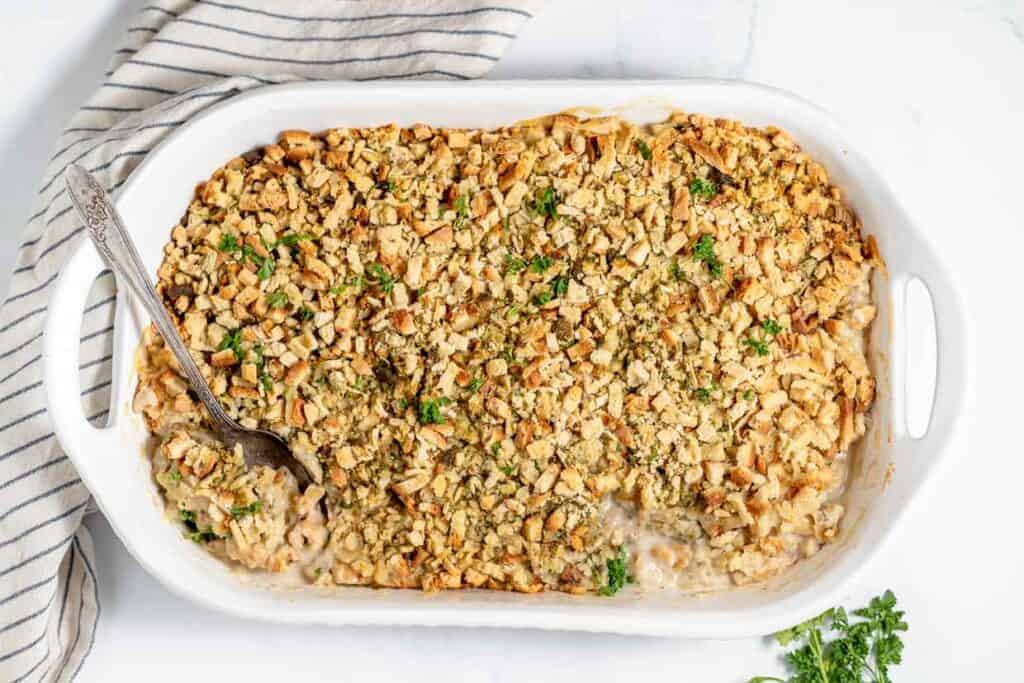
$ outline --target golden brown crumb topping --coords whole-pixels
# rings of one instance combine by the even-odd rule
[[[834,538],[843,510],[836,502],[850,444],[862,434],[876,384],[864,356],[863,337],[875,314],[869,295],[869,273],[881,259],[827,174],[783,132],[679,113],[654,126],[638,127],[619,119],[560,116],[492,131],[387,127],[283,132],[278,143],[230,161],[201,186],[166,249],[157,285],[215,394],[237,420],[279,432],[320,483],[301,497],[283,474],[245,472],[238,454],[197,443],[185,434],[205,421],[154,332],[145,336],[136,404],[153,430],[169,436],[155,462],[171,502],[210,523],[211,549],[253,567],[278,570],[298,561],[312,582],[408,587],[588,591],[603,587],[627,532],[608,521],[611,508],[624,508],[674,544],[654,546],[652,558],[674,564],[697,551],[712,568],[739,583],[763,578]],[[254,481],[296,503],[234,518],[230,508],[254,504]]]

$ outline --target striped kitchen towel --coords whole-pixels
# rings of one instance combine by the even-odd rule
[[[101,611],[92,542],[82,522],[90,497],[53,435],[42,387],[41,335],[49,294],[63,263],[83,238],[84,229],[72,209],[61,175],[71,161],[87,167],[113,193],[152,147],[192,116],[238,93],[270,84],[305,79],[374,79],[433,78],[462,80],[481,76],[489,70],[542,0],[375,0],[307,0],[284,3],[273,0],[158,0],[138,13],[97,93],[80,109],[62,135],[43,179],[0,315],[0,681],[67,681],[77,676],[95,638]],[[109,271],[98,278],[86,309],[81,335],[80,385],[86,414],[97,424],[106,420],[109,406],[111,339],[115,285]]]

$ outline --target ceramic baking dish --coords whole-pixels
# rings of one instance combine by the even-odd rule
[[[965,349],[960,305],[945,270],[886,184],[824,112],[792,95],[762,86],[733,82],[695,80],[666,82],[511,82],[363,84],[321,82],[269,87],[239,96],[208,111],[168,137],[130,176],[116,201],[149,269],[155,274],[165,242],[190,201],[195,185],[232,156],[275,140],[280,130],[298,128],[317,132],[333,126],[428,123],[435,126],[493,127],[574,107],[617,113],[639,123],[664,119],[670,107],[737,119],[752,125],[776,125],[788,131],[811,155],[827,167],[870,233],[876,234],[889,274],[876,273],[873,285],[880,315],[872,330],[870,362],[880,384],[868,434],[857,447],[845,502],[848,508],[839,541],[776,579],[756,586],[698,598],[679,596],[667,591],[623,593],[614,598],[459,590],[430,595],[415,591],[356,588],[268,588],[258,576],[240,574],[207,554],[165,520],[143,448],[149,434],[129,406],[135,382],[131,359],[145,320],[121,292],[117,313],[111,420],[107,428],[95,429],[84,418],[74,383],[78,375],[78,324],[91,283],[104,266],[89,241],[82,243],[63,271],[53,293],[44,340],[45,382],[56,434],[112,526],[134,557],[170,590],[215,609],[269,621],[318,624],[401,624],[527,627],[702,637],[743,637],[771,632],[816,614],[836,602],[893,529],[909,503],[941,461],[960,406],[965,375]],[[903,300],[907,282],[916,276],[928,286],[934,303],[937,337],[936,387],[930,430],[917,440],[905,430]]]

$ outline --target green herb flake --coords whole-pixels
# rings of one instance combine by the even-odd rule
[[[717,194],[718,190],[715,184],[709,181],[698,178],[695,178],[689,185],[690,194],[709,200],[713,198]]]
[[[711,386],[694,389],[694,394],[698,401],[705,404],[709,403],[712,399],[713,387]]]
[[[541,307],[549,303],[552,299],[552,295],[550,291],[544,291],[534,296],[533,301],[537,306]]]
[[[558,195],[552,187],[546,187],[528,207],[534,213],[543,216],[554,218],[558,217],[557,206],[559,202]]]
[[[748,389],[743,392],[743,399],[747,401],[751,401],[753,398],[753,391],[750,389]]]
[[[516,274],[524,270],[527,266],[526,261],[511,254],[506,254],[505,259],[505,274]]]
[[[189,533],[189,539],[196,543],[205,543],[220,539],[211,529],[207,529],[203,531],[197,530],[193,532]]]
[[[776,641],[784,647],[795,643],[800,646],[787,653],[784,659],[793,674],[787,678],[760,676],[749,679],[749,683],[858,683],[865,680],[874,683],[891,683],[890,668],[901,663],[904,645],[900,634],[908,630],[904,612],[896,609],[897,599],[891,591],[885,591],[882,595],[872,598],[867,606],[852,613],[861,620],[854,622],[842,607],[833,608],[816,617],[775,634]],[[830,642],[825,639],[826,625],[834,636]]]
[[[309,308],[304,306],[297,311],[297,315],[300,320],[304,322],[312,320],[316,314]]]
[[[424,425],[431,424],[442,424],[447,420],[441,410],[442,407],[448,405],[451,401],[446,397],[442,397],[436,400],[419,401],[418,412],[419,422]]]
[[[291,248],[296,247],[299,242],[305,240],[313,240],[312,236],[307,234],[288,233],[281,237],[274,246],[281,245]]]
[[[468,387],[471,394],[477,393],[484,383],[484,379],[479,376],[473,378]]]
[[[769,353],[768,341],[756,339],[752,337],[747,337],[744,341],[745,344],[759,356],[767,356]]]
[[[714,252],[714,238],[709,234],[703,234],[694,246],[693,257],[694,261],[706,263],[712,276],[716,278],[720,278],[722,274],[722,265],[718,258]]]
[[[774,319],[765,319],[761,325],[763,330],[766,335],[775,336],[781,332],[782,328]]]
[[[501,450],[501,442],[495,441],[490,445],[490,450],[493,456],[497,457]]]
[[[674,259],[670,267],[670,271],[671,275],[675,281],[679,282],[685,280],[685,274],[683,270],[678,261]]]
[[[388,270],[380,263],[374,263],[369,266],[370,277],[380,288],[383,293],[388,294],[392,292],[394,287],[394,278]]]
[[[240,250],[241,246],[234,235],[227,233],[223,233],[218,244],[218,250],[227,253],[236,252]]]
[[[536,256],[531,260],[530,267],[531,272],[537,274],[541,274],[550,268],[553,262],[551,258],[546,256],[540,255],[542,256]]]
[[[267,305],[272,308],[280,308],[286,306],[288,302],[288,296],[282,291],[277,291],[267,295],[266,298]]]
[[[640,155],[644,160],[649,161],[652,159],[652,152],[650,148],[645,141],[641,140],[637,140],[636,143],[637,148]]]
[[[507,464],[499,467],[500,470],[507,476],[511,478],[515,475],[516,471],[515,467],[511,464]]]
[[[262,501],[257,500],[250,503],[248,505],[240,506],[235,505],[230,508],[230,512],[233,518],[237,520],[247,515],[250,515],[258,513],[262,511],[263,505]]]
[[[377,183],[376,187],[384,192],[389,193],[393,193],[396,186],[394,182],[390,180],[385,180]]]
[[[264,389],[265,393],[269,395],[273,387],[273,380],[268,374],[264,373],[260,375],[261,383]]]
[[[461,227],[469,217],[468,199],[467,195],[459,195],[454,202],[454,208],[456,215],[456,219],[454,223],[454,227],[457,228]]]
[[[616,556],[606,561],[607,577],[605,585],[599,589],[598,593],[603,596],[610,597],[615,595],[628,583],[632,583],[633,579],[627,572],[627,567],[629,559],[624,546],[619,546]]]
[[[243,353],[241,347],[241,328],[236,328],[225,335],[217,347],[217,351],[222,351],[230,348],[234,353],[238,361],[243,360]]]
[[[567,292],[569,280],[565,277],[557,277],[552,281],[551,290],[553,298],[563,297]]]
[[[168,476],[172,482],[177,483],[181,481],[181,474],[177,470],[173,469],[168,471]]]

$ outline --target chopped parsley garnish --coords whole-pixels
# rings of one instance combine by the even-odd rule
[[[469,216],[468,203],[468,197],[465,195],[459,195],[454,204],[454,208],[456,213],[455,228],[461,227],[461,226]]]
[[[221,538],[215,534],[210,528],[203,531],[195,531],[190,533],[189,536],[190,540],[197,543],[204,543],[213,541]]]
[[[484,383],[484,379],[479,376],[473,378],[468,387],[469,392],[475,394],[479,390]]]
[[[501,449],[501,442],[496,441],[490,445],[490,450],[492,455],[496,457],[500,453]]]
[[[274,273],[275,267],[275,260],[271,257],[263,257],[258,254],[253,247],[246,245],[242,247],[243,258],[247,258],[252,262],[258,266],[257,273],[257,277],[261,280],[266,280]]]
[[[507,346],[504,350],[502,355],[508,366],[516,365],[518,362],[515,356],[514,350],[511,346]]]
[[[391,193],[395,190],[395,183],[390,180],[385,180],[377,183],[376,187],[386,192]]]
[[[533,213],[543,216],[554,218],[558,217],[557,206],[559,201],[558,196],[553,188],[547,186],[528,207]]]
[[[247,515],[255,514],[261,511],[263,507],[263,502],[258,500],[243,506],[232,506],[230,510],[232,517],[237,520]]]
[[[218,244],[218,250],[222,252],[235,252],[241,249],[241,246],[234,235],[227,233],[223,233]]]
[[[756,339],[752,337],[747,337],[744,341],[745,344],[759,356],[766,356],[769,354],[768,341]]]
[[[431,424],[441,424],[445,422],[445,417],[440,409],[452,402],[446,397],[442,397],[436,400],[420,401],[418,409],[419,422],[424,425]]]
[[[540,274],[549,269],[553,263],[551,258],[546,256],[536,256],[531,260],[530,269],[533,273]]]
[[[267,295],[266,298],[267,305],[272,308],[278,308],[286,306],[288,302],[288,296],[282,291],[277,291]]]
[[[744,391],[743,395],[743,399],[747,401],[749,401],[753,399],[753,393],[751,389],[748,389]]]
[[[678,261],[674,259],[670,267],[670,272],[674,280],[679,281],[683,281],[685,278],[685,274],[680,265]]]
[[[312,320],[315,314],[309,307],[303,306],[297,312],[298,316],[301,321],[308,321]]]
[[[176,483],[181,481],[181,475],[179,471],[173,469],[168,471],[168,475],[171,480]]]
[[[782,328],[777,322],[772,319],[765,319],[762,323],[762,328],[766,335],[775,336],[781,332]]]
[[[226,349],[231,349],[239,361],[244,357],[241,348],[241,328],[237,328],[227,333],[218,345],[217,350],[222,351]]]
[[[855,610],[852,614],[862,619],[854,623],[842,607],[833,608],[807,621],[774,634],[777,642],[784,647],[793,643],[800,644],[798,648],[787,653],[785,659],[793,675],[785,679],[771,676],[760,676],[749,679],[749,683],[859,683],[864,680],[873,683],[891,683],[890,668],[901,663],[904,645],[900,634],[908,630],[904,612],[896,609],[897,600],[894,594],[887,590],[882,595],[872,598],[867,607]],[[825,641],[826,623],[835,637],[830,641]]]
[[[709,403],[711,400],[714,387],[711,386],[694,389],[694,393],[695,397],[702,403]]]
[[[560,276],[551,281],[550,289],[534,296],[534,303],[538,306],[543,306],[555,299],[565,295],[568,288],[568,278]]]
[[[388,270],[380,263],[374,263],[369,266],[370,277],[380,288],[382,292],[386,294],[391,293],[394,287],[394,278]]]
[[[498,467],[504,474],[510,478],[514,476],[516,471],[515,468],[512,464],[508,464]]]
[[[696,177],[689,185],[689,189],[691,194],[702,197],[706,199],[712,199],[717,193],[717,188],[714,183]]]
[[[188,531],[188,537],[193,541],[197,543],[203,543],[215,540],[219,538],[211,529],[200,531],[195,520],[195,515],[192,511],[182,508],[179,512],[179,516]]]
[[[642,140],[637,140],[636,145],[640,155],[645,160],[650,161],[652,158],[652,152],[649,146]]]
[[[627,583],[632,583],[633,578],[627,574],[628,557],[624,546],[620,546],[616,556],[606,561],[607,575],[606,584],[598,591],[600,595],[608,597],[616,595]]]
[[[195,514],[191,510],[185,509],[180,509],[179,512],[179,516],[187,528],[193,531],[196,527],[195,520]]]
[[[505,259],[505,270],[506,274],[515,274],[524,270],[527,266],[526,261],[521,258],[516,257],[510,254],[506,254]]]
[[[278,241],[275,246],[282,245],[291,248],[296,246],[300,240],[311,240],[313,236],[304,234],[289,233],[281,237]]]
[[[264,373],[260,375],[260,380],[263,387],[266,393],[269,394],[273,387],[273,380],[268,374]]]
[[[706,263],[712,276],[716,278],[720,278],[722,274],[722,265],[718,258],[714,252],[714,238],[709,234],[704,234],[696,243],[694,247],[693,256],[694,261],[702,261]]]

